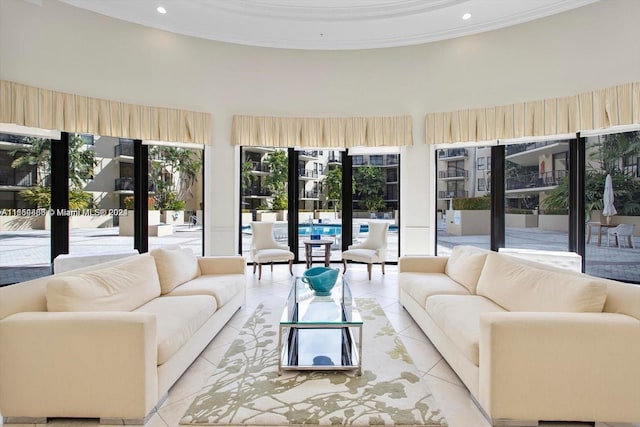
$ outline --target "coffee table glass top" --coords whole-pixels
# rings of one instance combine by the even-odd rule
[[[280,321],[280,325],[325,325],[329,324],[336,325],[362,325],[362,319],[354,304],[352,295],[346,279],[340,275],[329,296],[319,296],[299,277],[295,277],[288,297],[287,304]]]

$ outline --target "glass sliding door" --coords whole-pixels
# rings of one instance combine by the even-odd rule
[[[298,260],[306,260],[304,240],[328,240],[332,242],[330,246],[330,260],[337,262],[341,260],[342,231],[342,167],[341,152],[337,150],[297,150],[297,157],[298,221]],[[324,254],[325,246],[314,245],[310,247],[315,260]]]
[[[568,139],[508,145],[505,148],[505,247],[510,248],[561,251],[567,251],[569,242],[568,238],[569,222],[568,210],[569,204],[569,177],[568,173],[569,143]]]
[[[151,145],[149,149],[149,194],[148,215],[149,249],[171,244],[189,248],[198,256],[203,255],[203,173],[202,150],[172,146],[163,146]]]
[[[640,162],[640,131],[586,137],[585,196],[586,223],[585,238],[585,272],[597,276],[640,284],[640,170],[638,166]],[[613,204],[610,197],[606,196],[607,191],[613,198]]]
[[[473,147],[436,150],[436,195],[437,255],[448,255],[453,247],[459,245],[469,245],[489,249],[490,245],[491,223],[490,211],[491,207],[491,147],[473,146]]]
[[[241,254],[251,261],[250,251],[252,236],[251,221],[259,221],[274,222],[274,238],[283,245],[287,245],[289,240],[288,223],[288,211],[289,207],[288,192],[288,184],[289,174],[287,150],[265,147],[241,147],[241,163],[240,167],[241,181]]]
[[[387,262],[397,262],[399,251],[399,211],[400,207],[399,194],[400,183],[399,176],[400,155],[396,153],[389,153],[372,149],[352,156],[352,174],[353,180],[351,184],[353,189],[352,210],[352,242],[356,243],[364,241],[368,236],[369,229],[368,225],[371,220],[388,222],[389,226],[387,238]]]
[[[51,205],[51,144],[56,142],[47,139],[6,134],[0,134],[0,286],[44,276],[51,274],[51,234],[49,209]]]

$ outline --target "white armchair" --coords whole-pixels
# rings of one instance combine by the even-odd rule
[[[385,274],[384,267],[386,258],[387,246],[387,234],[389,223],[381,221],[370,221],[368,237],[362,243],[350,245],[348,249],[342,253],[342,257],[344,266],[344,271],[346,274],[347,265],[347,261],[363,262],[367,264],[367,268],[369,280],[371,281],[372,263],[381,263],[382,273]]]
[[[618,247],[620,247],[621,241],[622,239],[626,238],[628,247],[634,248],[633,240],[633,236],[635,224],[620,224],[615,227],[608,229],[607,238],[607,246],[609,246],[609,239],[613,236]]]
[[[257,265],[258,269],[258,280],[261,280],[262,266],[263,263],[271,263],[271,272],[273,272],[273,262],[280,261],[288,261],[291,275],[293,275],[292,268],[292,264],[294,257],[294,253],[290,251],[288,246],[279,244],[275,239],[273,234],[274,222],[259,222],[255,221],[251,222],[252,232],[251,255],[253,262],[253,273],[255,274]]]

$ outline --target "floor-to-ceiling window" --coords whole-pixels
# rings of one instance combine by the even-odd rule
[[[584,197],[586,218],[584,266],[586,272],[593,275],[631,282],[640,283],[640,196],[640,131],[591,136],[585,139],[585,192]]]
[[[249,261],[252,236],[251,221],[261,221],[274,222],[274,237],[277,242],[287,246],[289,240],[288,221],[289,200],[288,195],[289,172],[288,163],[288,151],[284,149],[279,149],[264,147],[242,147],[241,152],[241,164],[240,168],[241,180],[241,252]]]
[[[297,150],[297,164],[298,212],[298,259],[305,260],[305,240],[321,239],[331,241],[330,250],[330,261],[341,261],[342,229],[342,169],[341,152],[337,150]],[[312,245],[311,249],[314,257],[320,259],[324,252],[326,246]]]
[[[51,206],[51,190],[50,186],[51,162],[50,146],[52,141],[48,139],[5,134],[0,135],[0,286],[47,275],[51,272],[50,260],[51,240],[50,224],[48,212]]]
[[[490,217],[491,193],[491,147],[477,146],[471,146],[464,148],[448,148],[436,150],[436,196],[437,254],[444,255],[448,254],[454,246],[462,244],[476,246],[488,249],[490,244],[491,221]]]
[[[399,175],[400,155],[396,153],[387,153],[381,150],[369,149],[361,151],[356,151],[352,157],[352,243],[360,243],[368,238],[368,225],[370,220],[383,221],[390,223],[387,235],[387,255],[386,262],[397,262],[399,250],[399,212],[400,208],[399,191],[400,186]]]
[[[568,240],[569,218],[568,214],[569,192],[568,160],[569,140],[554,140],[506,145],[505,150],[504,185],[505,191],[505,247],[509,248],[564,251],[568,250]]]

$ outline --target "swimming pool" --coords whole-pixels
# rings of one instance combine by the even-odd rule
[[[311,226],[308,224],[299,224],[298,229],[298,234],[302,236],[316,235],[327,236],[336,236],[342,234],[342,224],[314,224]],[[359,233],[368,233],[368,224],[360,224]],[[286,230],[288,224],[284,222],[282,223],[277,223],[275,228]],[[389,226],[389,232],[398,232],[398,226],[393,224]],[[251,232],[251,227],[247,225],[242,227],[242,231],[249,233]]]

